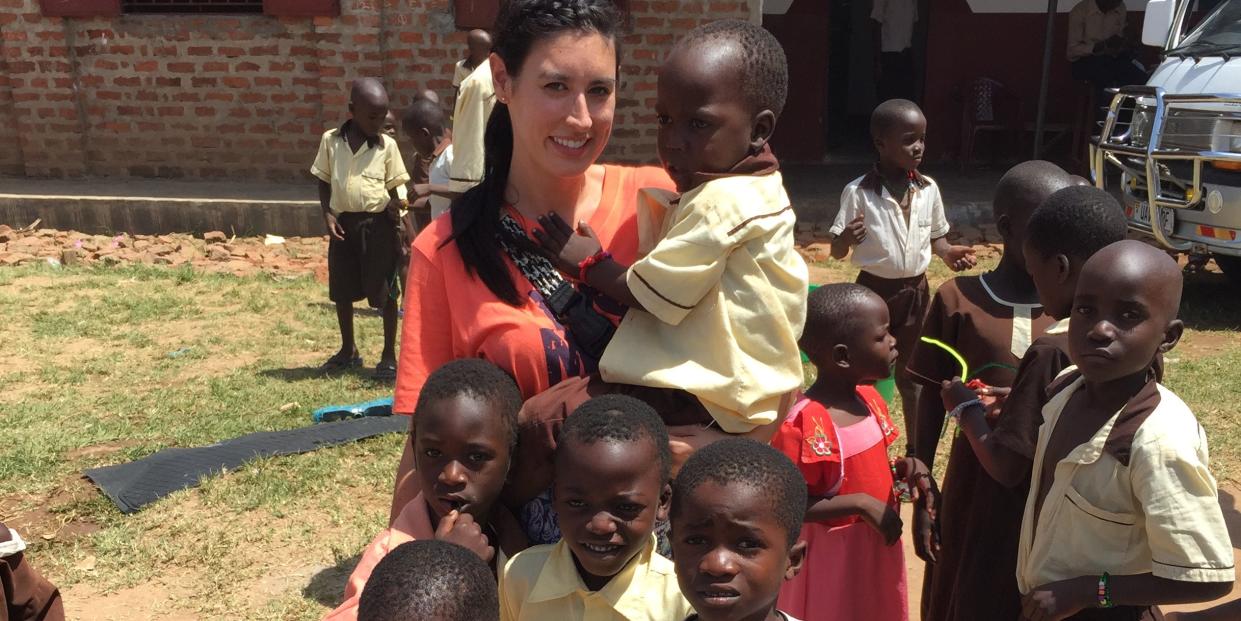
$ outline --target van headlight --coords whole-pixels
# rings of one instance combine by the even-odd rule
[[[1130,145],[1136,147],[1147,147],[1149,140],[1149,133],[1153,118],[1153,107],[1145,105],[1139,105],[1135,107],[1130,128]]]

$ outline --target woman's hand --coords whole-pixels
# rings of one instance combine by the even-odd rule
[[[588,258],[597,254],[602,250],[601,244],[594,232],[586,223],[582,222],[576,232],[557,213],[550,213],[537,219],[542,230],[534,229],[533,234],[557,269],[575,279],[579,277],[581,263]]]

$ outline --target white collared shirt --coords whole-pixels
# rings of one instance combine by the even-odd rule
[[[894,197],[883,185],[874,171],[849,183],[842,193],[839,211],[829,233],[837,237],[859,213],[863,213],[867,234],[865,240],[852,249],[851,263],[874,276],[891,279],[916,277],[925,274],[930,264],[932,240],[946,236],[949,230],[938,185],[929,177],[918,175],[918,181],[910,186],[910,218],[907,226],[898,197]]]
[[[918,13],[917,0],[874,0],[871,19],[881,24],[881,52],[901,52],[912,47],[915,25],[918,20]]]

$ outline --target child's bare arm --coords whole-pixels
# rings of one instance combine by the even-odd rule
[[[866,239],[867,233],[863,212],[859,212],[854,218],[847,223],[841,233],[832,237],[831,242],[831,257],[838,260],[845,258],[852,247],[861,243]]]
[[[887,545],[894,545],[899,539],[904,526],[899,514],[886,504],[867,494],[847,494],[830,498],[810,497],[804,521],[809,522],[822,522],[856,515],[860,517],[883,536]]]
[[[961,413],[959,423],[981,465],[993,479],[1007,487],[1016,487],[1025,479],[1029,469],[1029,461],[995,441],[993,431],[986,421],[985,410],[982,403],[966,407]],[[978,398],[978,393],[962,384],[958,377],[951,381],[944,381],[941,393],[944,410],[951,411],[961,404],[969,402]]]
[[[319,199],[324,216],[325,226],[328,232],[331,237],[340,240],[344,240],[344,230],[339,224],[335,215],[330,208],[332,188],[330,183],[320,180],[318,182],[318,189]]]
[[[1141,607],[1209,601],[1227,595],[1232,587],[1232,582],[1189,582],[1164,579],[1149,573],[1129,576],[1110,576],[1108,584],[1111,602],[1115,605]],[[1022,619],[1033,621],[1058,621],[1069,617],[1084,609],[1098,607],[1100,576],[1082,576],[1037,587],[1023,597]]]
[[[970,246],[953,245],[948,242],[946,237],[940,237],[932,240],[932,252],[954,271],[958,272],[975,267],[977,262],[974,250]]]
[[[1165,614],[1166,621],[1234,621],[1241,618],[1241,599],[1239,599],[1204,610],[1195,612],[1178,612]]]
[[[564,273],[584,278],[587,284],[616,301],[635,309],[646,310],[630,290],[627,281],[628,267],[610,258],[601,259],[586,269],[581,269],[588,258],[600,256],[602,246],[592,229],[583,222],[575,232],[557,213],[538,218],[542,230],[536,229],[534,234],[557,269]]]

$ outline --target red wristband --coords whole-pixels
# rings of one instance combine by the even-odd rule
[[[612,259],[612,255],[608,252],[604,250],[600,250],[599,252],[585,259],[579,263],[579,282],[586,282],[588,270],[603,261]]]

